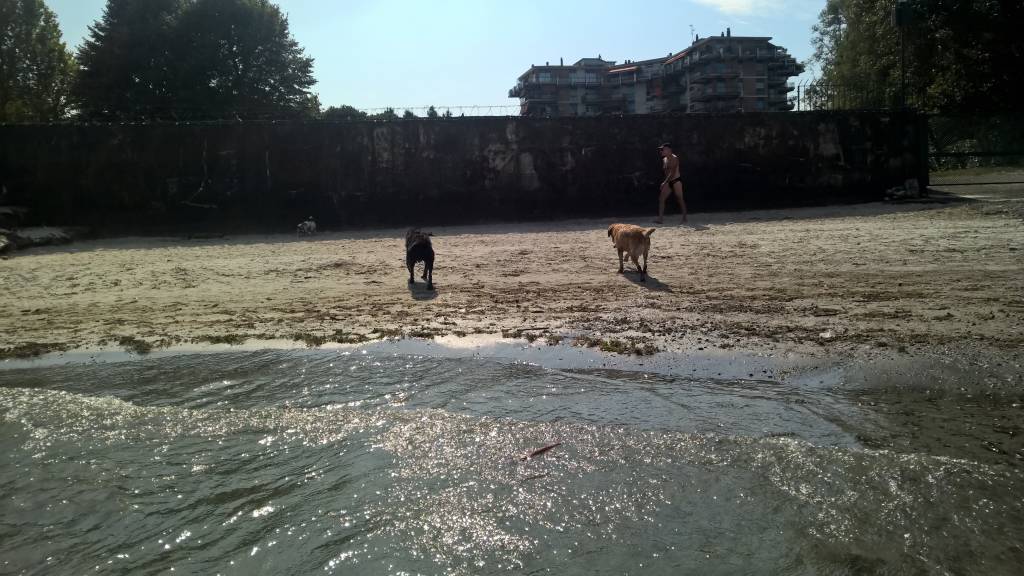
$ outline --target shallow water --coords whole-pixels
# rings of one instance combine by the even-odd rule
[[[479,358],[394,354],[372,349],[335,351],[271,351],[183,355],[115,363],[83,364],[0,371],[0,519],[0,574],[114,573],[361,574],[530,573],[575,574],[669,573],[890,574],[1013,574],[1024,564],[1022,409],[1019,400],[965,390],[903,389],[895,381],[870,388],[824,387],[756,379],[713,379],[619,370],[553,368]],[[540,456],[521,461],[523,453],[556,442],[563,443]]]

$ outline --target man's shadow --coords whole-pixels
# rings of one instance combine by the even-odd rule
[[[419,301],[427,301],[435,299],[437,296],[437,284],[434,285],[433,289],[428,290],[425,283],[421,282],[417,282],[414,284],[407,283],[407,287],[413,299]]]

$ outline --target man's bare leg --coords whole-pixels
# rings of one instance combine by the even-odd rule
[[[668,186],[664,184],[660,188],[659,203],[659,207],[658,218],[654,221],[659,224],[663,223],[663,218],[665,206],[665,203],[670,193],[670,190]]]
[[[680,205],[682,213],[681,223],[687,223],[687,210],[683,195],[682,184],[681,182],[675,182],[673,185],[673,190],[678,201]],[[664,204],[664,200],[662,200],[662,209]]]

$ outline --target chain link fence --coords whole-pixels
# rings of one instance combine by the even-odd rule
[[[934,186],[941,186],[1024,183],[1024,119],[1019,116],[930,115],[928,119],[929,157],[930,184]]]

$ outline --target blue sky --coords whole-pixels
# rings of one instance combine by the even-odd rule
[[[292,34],[315,60],[316,90],[324,106],[347,104],[360,108],[478,105],[516,105],[506,94],[529,65],[601,55],[607,60],[647,59],[677,51],[691,44],[690,25],[701,37],[718,34],[730,26],[733,35],[774,37],[773,43],[786,47],[801,62],[811,57],[811,28],[826,0],[666,0],[648,3],[596,0],[520,0],[513,2],[438,0],[431,1],[371,0],[280,0],[276,2],[288,16]],[[57,13],[66,43],[74,49],[86,35],[88,26],[101,16],[106,0],[47,0],[48,5]]]

